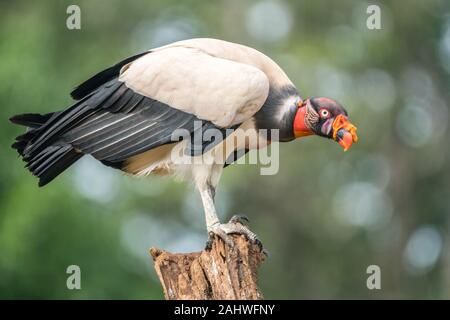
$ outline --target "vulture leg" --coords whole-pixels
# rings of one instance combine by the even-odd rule
[[[221,224],[218,218],[215,207],[214,202],[215,189],[211,184],[207,183],[199,188],[204,208],[207,228],[210,237],[205,247],[208,249],[212,243],[212,239],[216,234],[231,247],[235,245],[229,234],[244,234],[250,241],[258,243],[262,249],[261,243],[255,234],[247,227],[242,222],[242,220],[249,220],[245,217],[237,216],[233,216],[229,222],[224,224]]]
[[[199,186],[199,189],[202,200],[205,213],[206,222],[207,230],[210,236],[206,246],[208,248],[211,242],[211,237],[215,234],[224,240],[228,245],[233,246],[233,241],[221,227],[220,229],[221,224],[217,215],[214,203],[215,192],[215,188],[208,182],[203,185]]]

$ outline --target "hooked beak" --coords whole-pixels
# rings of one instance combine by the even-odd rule
[[[353,142],[357,142],[358,138],[356,132],[357,128],[353,124],[348,121],[347,117],[341,114],[337,116],[333,122],[333,139],[339,143],[343,148],[345,152],[352,146]]]

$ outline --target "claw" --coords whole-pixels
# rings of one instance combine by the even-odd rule
[[[205,247],[205,251],[210,251],[212,249],[212,245],[214,236],[214,233],[210,232],[208,234],[208,240],[206,242]]]
[[[243,221],[246,221],[244,222],[249,223],[249,218],[247,216],[243,215],[233,215],[233,216],[229,221],[229,223],[237,223],[244,224]]]
[[[238,215],[234,215],[227,224],[220,224],[218,223],[209,227],[208,229],[210,236],[208,241],[206,245],[206,250],[210,249],[212,244],[214,235],[219,236],[226,244],[232,248],[234,247],[234,243],[232,238],[229,234],[240,234],[245,235],[247,239],[251,242],[256,244],[259,248],[261,252],[268,256],[268,252],[264,248],[261,242],[258,238],[256,234],[251,231],[247,226],[242,223],[242,220],[248,221],[248,218],[246,216]]]
[[[228,225],[218,224],[211,228],[209,232],[210,236],[209,241],[211,242],[211,246],[214,239],[214,235],[216,235],[222,239],[230,248],[234,248],[234,243],[231,236],[228,235],[229,233],[226,227]]]
[[[262,252],[266,257],[266,258],[270,258],[270,255],[268,251],[264,248],[263,247]]]
[[[261,252],[264,250],[263,246],[260,240],[256,238],[254,241],[254,242],[259,248]]]
[[[263,246],[262,242],[257,238],[253,241],[259,248],[261,253],[263,253],[268,259],[269,257],[269,253]]]

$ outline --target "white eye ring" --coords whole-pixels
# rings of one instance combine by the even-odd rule
[[[323,109],[320,111],[321,117],[322,117],[324,118],[329,116],[329,111],[325,109]]]

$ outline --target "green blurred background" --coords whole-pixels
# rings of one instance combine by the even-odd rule
[[[93,0],[87,1],[0,1],[0,140],[0,298],[125,299],[159,299],[163,297],[148,251],[151,245],[178,252],[199,251],[206,241],[204,218],[199,197],[187,184],[161,178],[133,179],[86,157],[45,188],[39,190],[36,180],[23,167],[23,163],[9,146],[22,129],[7,122],[12,114],[28,112],[49,112],[70,105],[70,89],[94,73],[140,51],[178,40],[195,37],[212,37],[250,45],[269,55],[283,67],[304,96],[326,96],[337,99],[348,109],[352,120],[358,127],[360,142],[345,154],[337,144],[317,138],[307,138],[281,145],[280,172],[274,176],[260,176],[258,166],[231,166],[225,170],[218,194],[218,207],[223,221],[235,213],[245,213],[271,255],[260,271],[260,284],[265,297],[278,299],[341,298],[450,298],[450,175],[449,156],[450,6],[448,1],[290,1],[272,0],[252,1]],[[81,266],[81,290],[67,290],[66,285],[66,267],[73,264]],[[382,290],[368,290],[366,268],[373,263],[381,268]],[[72,3],[81,7],[81,30],[68,30],[66,9]],[[381,30],[367,30],[368,4],[378,4],[381,8]]]

